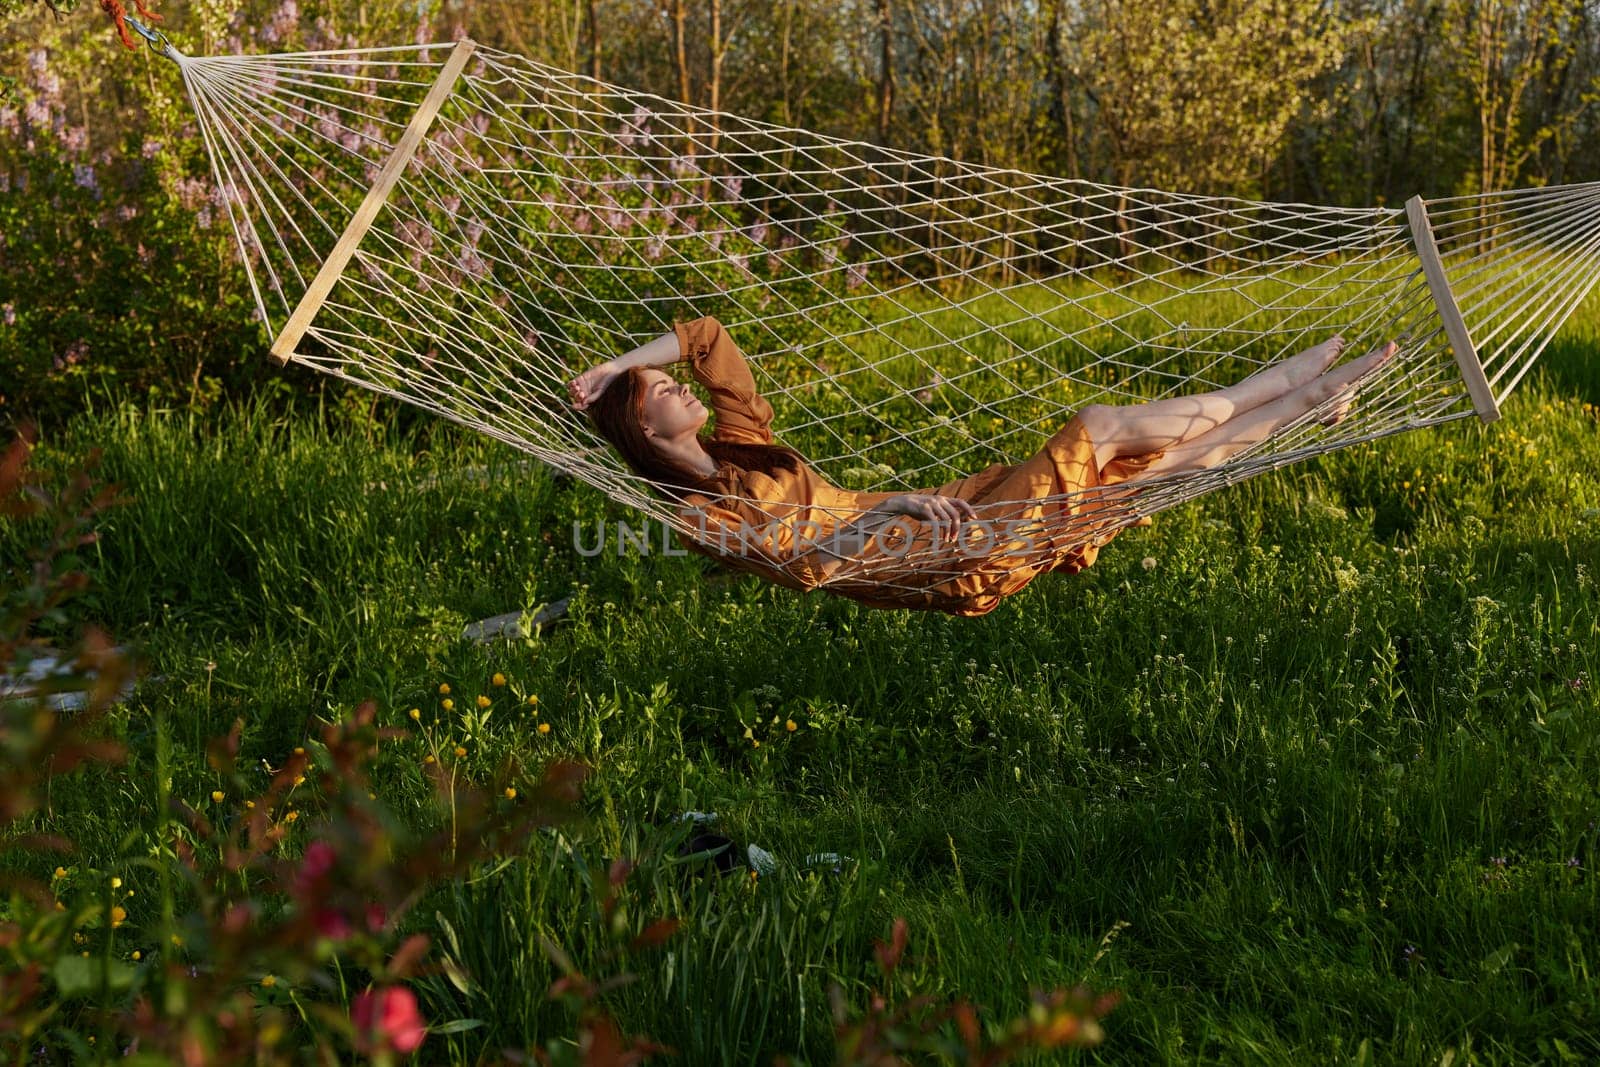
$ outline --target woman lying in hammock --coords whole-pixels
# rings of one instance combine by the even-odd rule
[[[1122,526],[1150,524],[1095,488],[1217,465],[1321,404],[1334,403],[1325,425],[1344,419],[1359,384],[1395,355],[1394,342],[1331,371],[1345,344],[1338,336],[1219,391],[1122,406],[1088,405],[1077,411],[1034,456],[1018,465],[999,464],[937,487],[909,493],[851,491],[832,485],[813,472],[798,453],[775,442],[769,426],[774,410],[758,393],[745,358],[715,317],[675,323],[673,331],[584,372],[567,383],[574,407],[588,415],[633,471],[676,502],[701,538],[679,537],[685,547],[800,591],[822,587],[872,606],[936,610],[963,616],[983,616],[1042,572],[1074,573],[1094,563],[1100,549]],[[710,394],[717,421],[710,436],[699,436],[709,412],[687,385],[657,367],[682,360]]]

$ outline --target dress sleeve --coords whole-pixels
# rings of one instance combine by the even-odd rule
[[[770,426],[774,409],[760,396],[746,359],[715,317],[707,317],[673,323],[680,351],[692,375],[711,392],[711,406],[717,416],[712,439],[764,444],[774,442]]]

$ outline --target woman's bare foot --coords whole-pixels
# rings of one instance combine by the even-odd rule
[[[1391,360],[1398,351],[1398,345],[1392,341],[1385,345],[1348,364],[1338,372],[1338,379],[1334,384],[1334,407],[1329,414],[1318,420],[1321,425],[1331,427],[1343,421],[1348,415],[1358,393],[1367,380]]]
[[[1337,335],[1290,358],[1267,366],[1226,391],[1239,411],[1249,410],[1310,382],[1325,372],[1341,355],[1346,341]]]

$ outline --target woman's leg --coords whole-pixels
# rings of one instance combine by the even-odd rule
[[[1170,449],[1128,482],[1155,475],[1216,466],[1246,448],[1259,442],[1279,428],[1354,386],[1363,376],[1388,362],[1399,348],[1393,341],[1282,396],[1226,422],[1220,426]],[[1348,410],[1348,396],[1342,409]]]
[[[1088,405],[1077,413],[1096,448],[1096,457],[1102,467],[1120,455],[1138,455],[1173,447],[1212,431],[1240,416],[1316,379],[1340,356],[1345,341],[1337,336],[1291,358],[1270,365],[1233,386],[1203,394],[1176,397],[1134,405]]]

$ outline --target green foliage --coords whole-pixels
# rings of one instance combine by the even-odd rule
[[[1352,449],[1220,492],[1118,537],[1092,569],[1064,582],[1045,577],[980,621],[878,611],[709,571],[703,557],[574,552],[571,526],[627,516],[604,496],[443,423],[420,431],[330,408],[319,421],[283,418],[265,404],[197,416],[132,406],[89,414],[39,448],[45,468],[65,471],[93,444],[132,502],[101,517],[88,563],[98,588],[59,624],[95,616],[134,641],[154,678],[106,718],[107,734],[130,749],[128,766],[52,783],[49,830],[74,837],[82,871],[124,872],[149,843],[136,812],[159,810],[159,781],[196,800],[220,786],[205,743],[240,719],[240,768],[316,750],[313,720],[377,699],[375,726],[407,732],[384,741],[370,788],[401,821],[447,830],[428,768],[446,767],[458,793],[506,766],[575,758],[593,766],[581,824],[529,837],[514,856],[430,891],[410,912],[444,969],[412,980],[441,1058],[468,1062],[505,1046],[545,1048],[584,1024],[586,1006],[544,992],[592,989],[618,1030],[729,1062],[824,1061],[862,1026],[959,1043],[959,1021],[936,1013],[951,996],[974,1003],[986,1041],[1001,1043],[1005,1019],[1032,1015],[1032,990],[1087,985],[1126,994],[1105,1025],[1107,1059],[1324,1060],[1517,1062],[1530,1047],[1600,1056],[1592,982],[1600,814],[1599,648],[1600,399],[1592,311],[1561,336],[1494,426],[1462,423]],[[677,814],[715,809],[731,837],[770,849],[782,868],[747,885],[700,876],[675,853]],[[571,595],[567,621],[526,639],[486,647],[459,640],[466,621]],[[909,947],[891,979],[875,963],[900,915]],[[31,539],[0,526],[0,559],[21,560]],[[630,947],[662,917],[682,923],[665,942]],[[817,851],[851,856],[838,874],[803,868]],[[47,883],[53,859],[7,862]],[[895,1012],[927,995],[926,1012],[897,1028]],[[846,1005],[841,1029],[827,991],[836,985]],[[151,919],[132,907],[126,934]],[[612,883],[619,856],[638,864]]]

